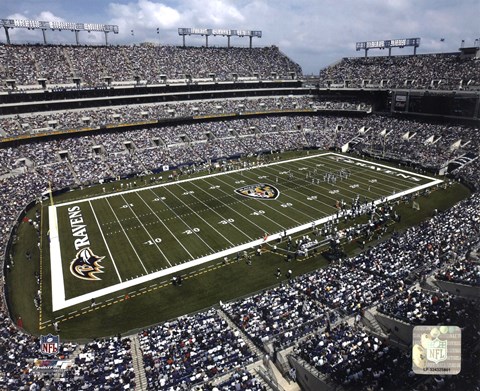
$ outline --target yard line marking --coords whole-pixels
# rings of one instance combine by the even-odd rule
[[[164,253],[160,248],[157,243],[146,228],[142,221],[140,220],[135,212],[132,207],[131,208],[129,201],[128,203],[122,193],[120,195],[124,201],[128,206],[128,209],[132,212],[139,222],[140,224],[143,228],[154,245],[162,255],[170,266],[172,266],[172,265]],[[143,262],[142,265],[143,267]]]
[[[292,191],[304,195],[299,191],[294,188],[296,187],[289,187],[285,184],[278,184],[282,186],[287,188],[283,192],[284,196],[292,200],[292,202],[298,203],[302,204],[308,208],[313,210],[316,214],[320,212],[323,216],[329,215],[329,213],[321,211],[317,208],[316,208],[311,204],[302,201],[298,198],[288,195],[287,191]],[[321,201],[319,202],[328,207],[332,209],[332,213],[336,209],[334,205],[330,205]],[[308,217],[309,220],[312,220],[312,216],[298,209],[295,211],[299,212]],[[270,172],[274,169],[268,170],[260,167],[258,171],[274,174]],[[255,180],[259,180],[256,177]]]
[[[380,171],[373,172],[363,167],[354,166],[354,168],[350,165],[343,165],[342,168],[349,168],[352,174],[367,173],[373,174],[373,173],[377,176],[382,176],[386,177],[385,180],[392,179],[390,175],[390,177]],[[386,186],[377,186],[365,183],[365,181],[361,181],[364,186],[369,186],[382,192],[380,193],[370,190],[371,193],[379,197],[385,196],[385,193],[391,194],[391,191],[387,191],[384,187],[390,187],[391,189],[395,189],[394,187],[390,186],[386,182],[384,185]],[[334,164],[334,168],[329,166],[330,170],[331,169],[338,168],[338,163],[340,162],[335,162],[332,160],[325,159],[325,164],[329,165],[329,163]],[[336,182],[336,187],[344,189],[350,192],[351,191],[344,186],[341,186],[342,181]],[[323,170],[320,168],[320,172],[324,173],[331,172],[328,170]],[[309,163],[304,163],[312,168],[318,168],[313,166]],[[347,181],[351,181],[355,178],[348,178]],[[407,183],[409,187],[413,185],[412,183]],[[367,197],[368,199],[373,200],[373,197]],[[370,177],[372,175],[366,175],[366,177]],[[371,163],[371,165],[375,165],[375,163]],[[376,180],[376,177],[371,178]]]
[[[290,188],[285,185],[279,184],[281,185],[288,188],[287,189],[282,191],[283,195],[288,198],[292,200],[292,202],[296,203],[300,203],[311,209],[316,213],[320,213],[325,216],[330,214],[319,210],[310,204],[303,202],[297,198],[291,196],[286,193],[287,190],[291,190],[299,193],[301,193],[296,190],[292,188]],[[295,209],[295,212],[299,213],[307,217],[309,222],[310,221],[312,220],[312,216],[310,214],[306,213],[299,209]],[[247,175],[254,176],[253,180],[254,181],[258,183],[258,177],[255,176],[256,174],[249,172],[251,173],[247,173]],[[264,171],[261,167],[257,167],[257,170]],[[332,206],[331,206],[332,210],[336,208]],[[246,177],[248,176],[243,176]]]
[[[211,174],[204,176],[183,179],[171,182],[162,183],[144,187],[120,191],[108,194],[104,194],[88,198],[82,198],[56,204],[55,207],[62,206],[85,202],[88,200],[92,200],[112,197],[117,196],[120,194],[126,194],[138,191],[171,186],[179,183],[200,180],[205,178],[216,177],[236,173],[240,173],[244,171],[248,171],[257,168],[255,167],[249,167],[245,168],[241,168],[223,172]],[[327,152],[323,153],[318,153],[286,160],[278,161],[262,165],[257,167],[275,166],[293,162],[301,161],[326,156],[334,156],[345,157],[345,155],[332,152]],[[396,171],[411,175],[431,181],[433,178],[428,176],[397,168]],[[383,168],[392,169],[392,167],[376,163],[375,165]],[[352,158],[354,157],[348,157],[349,159],[354,160],[362,161],[362,159]],[[439,183],[444,182],[439,179]]]
[[[246,221],[260,229],[261,233],[263,234],[268,231],[264,228],[255,223],[253,220],[245,218],[246,217],[233,208],[227,203],[220,201],[222,205],[227,207],[240,216]],[[230,198],[236,199],[234,195],[230,195],[220,188],[219,188],[215,190],[220,191],[227,195]],[[243,200],[241,201],[236,200],[235,204],[236,203],[239,202],[251,209],[255,211],[255,209],[246,204],[243,204]],[[204,192],[208,194],[208,192],[194,183],[191,183],[195,186]],[[209,185],[213,185],[211,183],[205,180],[203,181]],[[265,216],[265,217],[271,221],[273,221],[272,220]],[[276,224],[280,227],[281,227],[277,222]]]
[[[175,212],[174,208],[171,207],[163,200],[160,198],[163,203],[183,224],[194,233],[194,235],[204,243],[210,250],[210,251],[215,252],[215,251],[198,233],[194,231],[192,227],[177,213]],[[158,197],[160,195],[151,189],[149,189],[154,195]],[[177,240],[178,242],[178,239],[174,236]]]
[[[111,260],[114,266],[116,272],[119,279],[119,280],[121,284],[122,280],[111,252],[104,235],[103,232],[103,231],[100,225],[96,214],[90,200],[88,202],[89,204],[95,219],[98,226],[103,240],[109,254]]]
[[[138,259],[143,268],[146,274],[147,273],[148,275],[148,272],[143,263],[139,255],[133,245],[129,237],[126,233],[124,229],[122,224],[120,222],[116,213],[115,212],[108,199],[106,199],[106,201],[110,208],[112,212],[124,234],[126,238]]]
[[[187,204],[177,197],[178,201],[179,201],[182,203],[189,209],[197,216],[209,226],[210,226],[213,231],[214,231],[228,242],[232,246],[234,246],[234,243],[233,243],[220,232],[209,223],[203,218],[194,210]],[[167,191],[175,197],[175,194],[172,192],[167,188],[166,189]]]
[[[211,208],[209,208],[207,204],[203,201],[198,198],[194,195],[192,196],[207,207],[217,215],[223,220],[229,219],[225,217]],[[247,237],[250,241],[254,239],[238,228],[236,224],[230,224],[238,231],[243,235]],[[194,183],[191,184],[193,185],[210,196],[210,194],[204,190]],[[225,206],[233,210],[235,213],[240,214],[234,210],[227,205],[220,201],[221,205],[219,206]],[[180,188],[185,191],[185,187],[184,189],[180,184],[179,186]],[[256,226],[261,229],[258,225]],[[266,231],[261,231],[264,232]]]
[[[395,176],[389,175],[384,169],[401,173],[405,173],[411,176],[429,180],[434,178],[424,176],[413,171],[409,172],[397,167],[388,166],[381,164],[348,156],[344,156],[340,155],[344,160],[337,161],[332,159],[328,159],[327,156],[323,157],[325,162],[338,165],[340,162],[344,168],[350,168],[352,172],[355,170],[355,172],[369,173],[371,175],[365,175],[374,178],[381,176],[385,178],[386,182],[391,182],[394,178],[396,182],[403,182],[407,187],[411,187],[413,185],[418,184],[418,182],[413,182],[399,176]],[[383,169],[367,169],[367,167],[371,167],[373,166],[381,167]],[[359,161],[359,164],[349,164],[353,161]],[[386,186],[394,189],[395,187],[391,186],[387,183]]]
[[[307,180],[300,175],[294,179],[306,183],[305,187],[311,188],[314,187],[326,190],[328,193],[328,188],[319,184],[312,183]],[[334,187],[337,189],[356,195],[359,193],[351,189],[346,184],[342,185],[343,181],[337,181]],[[312,166],[313,162],[305,162],[302,164],[309,166],[310,168],[319,170],[322,173],[331,172],[328,170],[323,170],[321,167],[320,169],[316,166]],[[371,193],[376,195],[380,198],[385,195],[389,195],[391,193],[384,189],[380,189],[381,193],[370,191]],[[321,157],[326,164],[331,163],[331,164],[336,163],[332,160],[329,160],[322,156]],[[336,202],[337,200],[325,194],[322,198],[327,198],[331,199]],[[375,198],[364,196],[371,201]],[[294,162],[291,164],[298,166],[299,162]],[[343,168],[350,168],[351,166],[344,165]],[[349,170],[353,173],[357,173],[357,170]],[[358,170],[358,172],[362,172],[366,169],[361,169],[363,170]],[[353,181],[350,178],[345,181]],[[410,183],[408,184],[411,186],[414,184]],[[337,164],[334,168],[338,168]],[[362,182],[364,186],[365,186],[365,182]],[[374,189],[379,187],[371,186],[375,188]],[[321,181],[322,184],[326,182]],[[362,193],[363,191],[366,189],[362,189]]]
[[[121,191],[108,194],[104,194],[88,198],[88,200],[92,200],[112,197],[117,196],[121,194],[126,194],[143,190],[147,190],[157,188],[172,186],[179,183],[200,180],[206,177],[213,177],[225,175],[238,172],[250,170],[252,168],[249,167],[245,168],[241,168],[229,171],[211,174],[204,176],[183,179],[171,182],[162,183],[154,185],[126,190]],[[331,152],[322,153],[301,157],[299,157],[283,161],[279,161],[266,164],[269,166],[284,164],[291,161],[310,159],[320,156],[329,155],[337,155]],[[87,198],[82,198],[71,201],[69,201],[62,203],[57,203],[56,206],[64,206],[79,203],[86,202]],[[428,177],[423,177],[428,179]]]
[[[444,182],[442,181],[431,177],[427,177],[412,171],[413,172],[406,171],[397,167],[392,167],[373,162],[351,157],[347,157],[341,156],[348,161],[340,160],[340,162],[325,158],[325,162],[333,164],[343,163],[345,168],[349,168],[351,172],[357,174],[359,173],[366,174],[365,176],[374,179],[380,178],[382,182],[375,185],[368,184],[364,182],[363,185],[381,191],[381,194],[371,190],[369,191],[374,194],[380,197],[392,195],[392,188],[393,190],[393,197],[397,191],[404,192],[413,186],[419,183],[415,181],[408,181],[407,178],[403,178],[399,175],[393,176],[388,174],[387,171],[398,173],[408,173],[410,177],[415,177],[424,179],[433,180],[432,186]],[[392,182],[393,179],[397,183],[401,183],[401,186],[392,186],[388,184]],[[371,169],[377,166],[383,168],[383,169]],[[361,163],[355,163],[352,165],[353,161],[357,161]],[[405,194],[410,194],[410,192]]]
[[[187,250],[183,244],[173,233],[170,229],[161,219],[156,212],[152,209],[138,192],[136,194],[142,201],[151,211],[155,216],[160,223],[165,227],[172,236],[180,245],[185,251],[189,256],[191,260],[192,259],[194,258],[191,253]],[[172,265],[165,256],[168,263],[169,263],[171,267]]]
[[[287,219],[295,221],[297,224],[301,224],[298,221],[278,211],[267,204],[265,204],[265,206],[270,208],[271,209],[276,213],[274,214],[280,214],[287,218]],[[253,210],[255,213],[256,209],[246,203],[247,198],[242,198],[242,199],[237,202],[239,202],[243,205],[252,210]],[[232,185],[227,182],[224,181],[219,178],[214,179],[223,183],[229,187],[235,190],[235,186]],[[267,216],[263,216],[267,219],[274,223],[278,226],[283,230],[284,228],[283,226],[279,224],[274,220]],[[232,194],[228,196],[234,198],[236,197]],[[204,180],[205,182],[210,183],[205,178]],[[222,191],[227,194],[228,194],[225,190],[220,190]]]
[[[295,219],[283,213],[269,205],[261,200],[255,200],[261,202],[262,202],[262,207],[268,208],[272,210],[275,214],[280,214],[286,218],[286,219],[294,221],[297,224],[301,225],[302,223]],[[217,177],[216,180],[220,181],[233,189],[236,187],[228,183]],[[255,211],[256,209],[252,207],[245,203],[244,203],[246,199],[245,197],[242,202],[243,204],[247,206],[251,209]],[[283,227],[277,223],[278,226],[282,228],[282,233],[285,227]]]
[[[313,183],[312,183],[301,176],[299,176],[294,179],[307,183],[304,187],[314,187],[322,189],[327,192],[332,189],[332,185],[321,180],[320,184]],[[333,188],[341,190],[345,192],[352,193],[355,197],[358,193],[358,192],[350,188],[345,184],[342,185],[343,181],[339,180],[334,184]],[[323,198],[328,198],[335,202],[339,200],[324,194]],[[385,190],[381,194],[373,192],[371,192],[375,194],[379,197],[384,196]],[[325,173],[332,172],[329,170],[324,170],[320,168],[321,173]],[[317,168],[312,166],[308,163],[304,163],[313,169]],[[325,186],[321,184],[329,184],[330,187]],[[354,180],[350,178],[345,181],[351,181]],[[373,198],[367,197],[371,200],[375,199]],[[338,165],[334,167],[338,169]],[[294,161],[293,165],[297,164]],[[353,173],[354,174],[353,170],[349,170]],[[344,194],[345,197],[348,196]]]

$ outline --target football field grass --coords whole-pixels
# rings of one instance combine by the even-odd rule
[[[297,276],[328,265],[328,238],[323,234],[312,236],[312,222],[321,230],[337,211],[337,201],[344,201],[348,209],[352,198],[377,202],[382,198],[402,197],[391,204],[402,220],[389,223],[384,237],[430,218],[435,210],[443,211],[471,194],[466,186],[446,180],[445,184],[394,164],[310,151],[294,151],[263,156],[246,158],[229,162],[229,171],[216,167],[209,173],[204,166],[198,172],[180,175],[178,181],[167,178],[172,171],[146,176],[139,176],[68,191],[54,196],[54,209],[46,199],[26,212],[28,218],[35,219],[35,211],[41,210],[41,237],[31,223],[19,224],[12,252],[15,265],[6,278],[9,308],[14,319],[21,316],[26,330],[36,335],[54,331],[52,322],[59,321],[61,339],[81,341],[121,333],[131,333],[145,327],[237,298],[287,282],[287,269]],[[279,241],[285,229],[293,241],[307,235],[320,241],[318,250],[289,261],[287,240]],[[361,240],[343,241],[342,251],[351,257],[362,250]],[[334,223],[340,232],[349,226],[366,223],[369,216],[363,216]],[[412,191],[421,210],[413,210],[411,200],[401,195]],[[182,286],[172,284],[172,275],[183,277]],[[32,298],[41,291],[41,305],[36,308]],[[365,249],[376,244],[379,238],[367,239]],[[326,178],[327,174],[338,176],[336,184]],[[340,178],[339,171],[348,172],[348,177]],[[261,257],[255,254],[261,245]],[[30,251],[32,261],[24,256]]]
[[[169,275],[181,274],[183,270],[220,259],[231,258],[269,242],[274,241],[285,234],[291,235],[327,221],[338,211],[338,204],[344,203],[349,207],[352,201],[358,197],[362,202],[380,203],[382,199],[395,199],[440,184],[440,180],[387,166],[331,153],[324,153],[258,165],[197,177],[177,180],[141,188],[130,187],[84,199],[60,203],[49,207],[50,249],[50,263],[52,286],[52,311],[60,311],[81,303],[96,301],[103,296]]]

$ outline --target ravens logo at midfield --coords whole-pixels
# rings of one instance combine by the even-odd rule
[[[279,195],[279,190],[275,187],[269,184],[261,183],[249,185],[236,189],[235,192],[243,196],[255,198],[268,199],[276,199]]]

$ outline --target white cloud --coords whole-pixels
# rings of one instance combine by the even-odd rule
[[[109,8],[109,12],[113,17],[111,21],[116,24],[123,27],[136,27],[137,29],[158,27],[164,29],[170,29],[176,27],[180,18],[180,15],[178,11],[161,3],[157,3],[147,0],[140,0],[136,3],[121,4],[117,3],[110,3]]]
[[[54,15],[52,12],[48,11],[42,11],[34,18],[35,20],[48,21],[65,22],[65,20],[61,17]]]
[[[130,41],[139,42],[143,39],[150,40],[155,36],[156,29],[159,28],[162,42],[167,43],[164,39],[169,39],[168,44],[180,43],[176,28],[182,27],[225,28],[236,28],[244,22],[244,17],[234,3],[228,0],[212,0],[207,3],[200,0],[181,0],[175,8],[164,3],[150,0],[138,0],[127,4],[116,2],[110,3],[108,7],[109,23],[115,24],[120,27],[120,38]],[[131,30],[135,31],[132,38]]]
[[[244,22],[244,17],[239,9],[230,0],[212,0],[207,2],[200,0],[194,0],[192,1],[184,2],[185,16],[188,16],[191,22],[196,24],[200,27],[212,27],[237,28],[231,26],[241,24]]]

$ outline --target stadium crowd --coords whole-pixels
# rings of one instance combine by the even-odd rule
[[[113,82],[134,82],[137,78],[150,84],[164,82],[163,76],[167,79],[212,79],[211,74],[215,75],[216,81],[233,80],[237,78],[257,76],[263,79],[274,78],[291,78],[290,71],[297,75],[303,74],[300,66],[287,57],[276,46],[256,48],[220,48],[161,46],[145,45],[114,46],[0,45],[0,58],[4,59],[4,66],[0,75],[0,85],[4,86],[7,79],[15,79],[18,86],[38,86],[38,79],[43,78],[52,86],[59,85],[72,84],[74,76],[80,78],[83,86],[103,86],[107,84],[104,77],[111,77]]]
[[[453,268],[460,270],[471,268],[474,274],[479,269],[472,268],[466,257],[472,247],[477,244],[480,231],[480,197],[476,194],[470,198],[461,202],[448,211],[441,213],[422,225],[423,231],[412,236],[416,226],[360,255],[343,261],[343,263],[355,268],[361,265],[365,266],[365,259],[371,260],[376,266],[366,270],[373,274],[379,273],[387,278],[392,278],[397,282],[398,276],[409,275],[410,265],[401,261],[394,264],[392,270],[399,268],[400,272],[390,273],[390,266],[396,255],[407,249],[413,259],[419,253],[421,261],[419,275],[435,270],[445,261],[448,267],[440,274],[447,273]],[[352,330],[346,325],[342,325],[336,329],[316,334],[299,344],[297,354],[320,371],[347,388],[390,389],[398,381],[408,381],[399,388],[410,388],[415,377],[411,370],[411,359],[406,355],[389,346],[384,350],[379,340],[372,341],[373,337],[357,330]],[[402,284],[395,293],[399,293],[387,301],[380,301],[377,310],[382,313],[414,325],[421,324],[457,324],[465,330],[466,346],[475,346],[480,340],[478,312],[474,310],[477,302],[458,298],[444,292],[426,292],[416,288],[411,284],[419,281],[412,278],[409,283]],[[471,273],[461,274],[456,282],[467,283],[471,281]],[[456,261],[453,265],[448,265],[454,252]],[[426,248],[428,257],[421,255]],[[394,359],[388,355],[395,351]],[[382,361],[381,367],[376,365]]]
[[[411,361],[407,360],[404,352],[397,348],[391,346],[382,339],[356,327],[350,326],[346,323],[341,323],[336,327],[310,336],[296,347],[296,354],[323,374],[330,380],[340,385],[346,390],[384,390],[397,388],[402,389],[411,389],[416,379],[411,372]]]
[[[442,280],[454,283],[458,283],[471,286],[480,286],[480,265],[476,262],[472,261],[467,258],[465,261],[455,261],[454,265],[449,265],[445,268],[438,272],[435,277],[439,280]]]
[[[207,385],[203,387],[203,391],[228,391],[232,390],[239,391],[243,390],[256,391],[267,391],[266,385],[259,381],[258,377],[251,373],[245,370],[239,369],[234,372],[228,379],[216,386],[211,386],[211,387]]]
[[[377,309],[380,312],[414,325],[421,324],[439,324],[443,319],[448,318],[451,322],[457,325],[458,319],[450,319],[451,311],[455,312],[461,309],[457,306],[452,304],[448,293],[436,294],[438,293],[430,294],[418,289],[409,289],[396,296],[393,300],[386,303],[381,303]]]
[[[298,290],[288,285],[283,285],[241,300],[223,304],[222,308],[232,319],[238,327],[245,331],[250,338],[259,346],[263,346],[263,343],[279,337],[282,344],[287,346],[294,343],[300,337],[324,325],[328,318],[333,322],[336,318],[336,314],[332,313],[327,306],[299,294]]]
[[[242,338],[239,332],[231,329],[225,319],[220,316],[214,308],[206,312],[185,316],[143,331],[139,336],[140,344],[143,354],[149,389],[174,389],[179,386],[183,389],[190,389],[197,384],[207,382],[213,377],[254,361],[254,354]]]
[[[116,390],[135,390],[135,376],[130,349],[130,338],[113,337],[108,339],[98,340],[85,344],[75,359],[72,367],[65,371],[60,378],[55,379],[50,389],[61,390],[103,390],[107,389]]]
[[[0,310],[0,357],[3,357],[0,361],[0,388],[8,390],[39,390],[43,387],[51,384],[53,379],[34,372],[31,370],[34,364],[32,359],[48,359],[48,355],[41,355],[39,339],[25,333],[13,324],[9,316],[6,308],[4,308],[2,299]],[[58,358],[68,359],[77,346],[71,343],[63,343],[59,348]],[[22,324],[21,318],[18,323]]]
[[[328,87],[332,84],[344,87],[346,80],[348,87],[357,88],[380,87],[383,80],[383,88],[432,88],[452,90],[475,88],[480,87],[480,62],[474,58],[462,58],[456,53],[449,54],[392,56],[378,56],[366,58],[345,58],[335,64],[320,71],[320,87]]]
[[[356,111],[367,112],[372,106],[361,102],[352,103],[347,101],[320,101],[312,96],[302,96],[279,96],[275,97],[224,99],[220,100],[177,102],[120,106],[109,106],[108,108],[80,109],[64,111],[29,113],[16,115],[6,115],[0,118],[0,130],[4,132],[6,137],[42,132],[88,128],[97,128],[105,125],[114,126],[120,124],[132,124],[171,118],[188,118],[194,116],[222,114],[240,114],[258,112],[279,112],[291,110],[319,110]],[[196,133],[192,133],[195,139]]]

